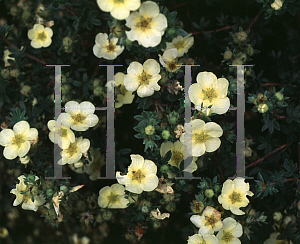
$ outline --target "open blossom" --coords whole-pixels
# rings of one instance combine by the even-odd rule
[[[189,236],[188,243],[189,244],[219,244],[219,242],[215,235],[209,234],[204,234],[203,236],[199,234],[194,234],[193,236]]]
[[[270,238],[269,238],[266,240],[265,240],[264,244],[294,244],[290,241],[287,241],[287,239],[279,240],[277,240],[277,236],[281,235],[280,234],[280,232],[274,232],[270,234]]]
[[[7,49],[5,50],[4,51],[3,60],[5,63],[5,67],[10,66],[10,63],[8,61],[9,59],[14,60],[16,59],[11,57],[8,55],[13,54]]]
[[[186,158],[191,155],[184,155],[184,146],[180,141],[176,141],[175,144],[169,141],[167,142],[162,143],[160,150],[160,153],[163,158],[169,150],[173,151],[172,152],[172,156],[168,163],[169,164],[176,167],[180,169],[180,165],[182,161],[183,164],[185,162],[181,160],[187,159]],[[197,160],[197,157],[192,157],[192,161],[190,165],[186,168],[183,170],[191,173],[197,170],[197,165],[195,161]],[[175,174],[174,174],[170,171],[168,171],[167,174],[168,174],[168,178],[175,178]]]
[[[125,19],[129,17],[130,11],[134,11],[138,9],[140,6],[142,1],[138,0],[97,0],[97,3],[100,9],[105,12],[110,12],[111,16],[116,19],[121,20]]]
[[[62,149],[65,149],[69,147],[70,143],[74,143],[75,141],[75,137],[74,133],[70,129],[70,124],[68,119],[64,119],[65,116],[69,116],[69,115],[65,113],[61,113],[63,114],[60,114],[57,120],[58,121],[52,120],[50,120],[47,125],[50,131],[49,135],[49,139],[54,143],[59,145]]]
[[[282,0],[275,0],[271,5],[271,6],[274,10],[278,10],[282,8],[283,2]]]
[[[220,146],[221,142],[219,138],[223,133],[222,129],[219,125],[214,122],[210,122],[206,123],[202,120],[196,119],[185,125],[191,127],[191,134],[186,131],[180,137],[180,141],[183,143],[187,143],[188,152],[193,156],[202,156],[206,152],[212,152],[217,150]]]
[[[132,162],[130,166],[128,168],[128,173],[125,175],[120,176],[120,172],[116,172],[116,177],[119,184],[125,185],[126,190],[135,193],[139,194],[143,192],[144,191],[153,191],[158,185],[158,178],[156,175],[157,171],[157,167],[153,161],[145,159],[141,156],[132,154],[133,155],[130,155]]]
[[[127,76],[126,74],[123,81],[125,88],[129,91],[136,91],[137,89],[137,93],[139,97],[146,97],[150,96],[154,94],[154,91],[160,91],[160,87],[157,82],[161,79],[161,75],[159,74],[160,70],[160,67],[157,61],[153,59],[149,59],[145,61],[143,65],[135,61],[130,63],[130,64],[127,70]]]
[[[26,121],[20,121],[14,125],[13,130],[9,129],[5,129],[0,132],[0,145],[4,146],[3,154],[5,158],[10,159],[14,159],[18,156],[21,158],[25,156],[28,152],[30,149],[31,142],[37,139],[38,137],[38,133],[37,129],[33,128],[30,128],[29,123]]]
[[[181,67],[179,62],[178,64],[178,50],[175,48],[174,48],[166,50],[163,54],[163,56],[159,55],[159,60],[163,67],[166,68],[167,71],[172,72],[177,72]]]
[[[159,12],[159,7],[155,2],[147,1],[142,3],[140,9],[139,7],[139,12],[133,12],[126,20],[126,24],[124,24],[132,30],[126,32],[127,38],[131,41],[137,40],[139,44],[145,47],[155,47],[161,42],[161,38],[164,34],[165,30],[167,27],[167,20],[165,16]]]
[[[99,178],[101,175],[101,169],[106,163],[105,155],[100,152],[101,151],[96,151],[93,156],[93,161],[87,165],[86,164],[86,168],[85,172],[89,175],[89,179],[93,181],[98,180],[98,176]]]
[[[70,164],[74,164],[78,162],[81,158],[83,153],[87,152],[90,146],[90,141],[87,139],[83,139],[81,136],[80,138],[76,138],[74,143],[70,143],[69,147],[63,150],[61,153],[62,158],[58,161],[58,164],[61,165]]]
[[[98,203],[101,208],[118,208],[122,209],[126,208],[128,203],[129,203],[129,200],[125,198],[125,187],[119,184],[114,184],[110,187],[111,186],[106,186],[102,188],[99,192],[99,194]]]
[[[229,217],[223,220],[223,228],[218,232],[217,236],[216,236],[219,241],[220,244],[240,244],[241,242],[238,238],[242,236],[243,232],[242,225],[239,223],[234,219],[230,217]]]
[[[166,43],[167,46],[166,49],[176,48],[178,51],[178,57],[181,57],[185,54],[183,53],[187,53],[190,48],[194,43],[194,37],[192,37],[192,34],[190,34],[184,37],[180,35],[173,39],[171,43]]]
[[[121,72],[119,72],[114,75],[115,80],[115,87],[121,86],[120,87],[118,92],[117,90],[115,104],[115,108],[119,108],[123,106],[123,104],[131,104],[135,96],[135,95],[132,94],[132,91],[127,90],[123,83],[124,81],[125,74]]]
[[[211,112],[218,114],[223,114],[227,112],[229,108],[230,104],[230,100],[227,96],[229,83],[227,79],[223,78],[218,78],[211,72],[202,72],[197,75],[197,83],[191,85],[188,92],[190,100],[194,103],[197,110],[201,110],[201,103],[203,103],[203,106],[207,108],[208,106],[212,105]]]
[[[109,40],[108,37],[109,36],[105,33],[99,33],[98,35],[97,33],[95,40],[95,44],[93,48],[93,52],[96,57],[100,58],[104,58],[108,60],[113,60],[117,58],[123,51],[124,50],[124,46],[122,47],[119,45],[117,45],[118,39],[119,38],[114,37]]]
[[[223,224],[221,220],[221,213],[219,212],[215,209],[213,207],[207,206],[204,210],[201,216],[199,215],[194,215],[190,217],[191,222],[199,228],[199,234],[203,235],[206,234],[214,234],[215,231],[219,231],[223,226]]]
[[[25,177],[26,176],[22,175],[18,177],[20,183],[16,185],[16,188],[11,190],[10,193],[16,194],[16,198],[13,203],[13,206],[16,206],[22,203],[22,209],[26,210],[30,210],[37,211],[38,207],[44,204],[45,200],[42,195],[39,195],[37,186],[34,186],[32,182],[28,182],[28,185],[25,185],[24,181]],[[35,177],[34,181],[36,181],[40,178],[36,176]],[[34,198],[34,201],[32,201],[32,198]]]
[[[249,183],[245,183],[245,179],[241,177],[238,177],[233,180],[227,179],[223,184],[222,192],[220,196],[218,198],[219,203],[222,204],[223,209],[229,210],[234,214],[239,215],[241,215],[246,214],[238,208],[242,207],[246,207],[248,205],[249,201],[247,197],[246,198],[247,195],[251,196],[255,195],[250,191],[249,192],[250,188]]]
[[[76,131],[86,131],[89,127],[93,127],[94,126],[98,123],[99,119],[94,113],[95,109],[94,105],[90,102],[85,101],[79,104],[78,102],[74,101],[70,101],[65,104],[65,111],[67,112],[67,116],[65,113],[62,119],[63,124],[64,122],[70,124],[72,129]]]
[[[28,33],[28,37],[31,41],[31,46],[35,48],[47,47],[51,45],[52,41],[51,36],[52,38],[53,33],[52,29],[48,27],[44,27],[43,25],[39,24],[35,24],[33,28],[34,29],[29,30]]]

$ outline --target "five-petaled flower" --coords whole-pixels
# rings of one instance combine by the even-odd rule
[[[223,133],[222,129],[219,125],[214,122],[210,122],[206,123],[202,120],[196,119],[186,124],[186,127],[190,127],[191,131],[191,135],[186,128],[184,133],[180,136],[180,141],[185,144],[186,142],[188,151],[192,156],[202,156],[206,152],[212,152],[217,150],[220,146],[221,142],[219,138]]]
[[[201,110],[201,105],[203,102],[203,107],[207,108],[208,106],[212,105],[211,112],[218,114],[223,114],[227,112],[229,108],[230,104],[230,100],[227,96],[229,83],[227,79],[223,78],[218,78],[211,72],[202,72],[197,75],[197,83],[191,85],[188,92],[190,100],[194,103],[197,110]]]
[[[189,244],[219,244],[218,240],[215,235],[209,234],[204,234],[203,236],[199,234],[194,234],[193,236],[189,236],[188,243]]]
[[[161,79],[161,75],[159,74],[160,70],[160,67],[157,61],[153,59],[149,59],[145,61],[143,65],[135,61],[131,63],[130,64],[127,70],[127,76],[126,74],[123,81],[125,88],[129,91],[136,91],[137,89],[137,93],[139,97],[146,97],[150,96],[154,94],[154,91],[160,91],[160,87],[157,82]]]
[[[4,146],[3,154],[5,158],[10,159],[14,159],[18,156],[21,158],[25,156],[28,152],[30,149],[31,141],[35,141],[38,137],[38,133],[37,129],[33,128],[30,128],[29,123],[26,121],[20,121],[13,126],[13,130],[9,129],[5,129],[0,132],[0,145]]]
[[[98,33],[96,36],[95,40],[95,44],[93,48],[93,52],[96,57],[100,58],[104,58],[108,60],[113,60],[117,58],[123,51],[124,50],[124,46],[122,47],[119,45],[117,45],[118,39],[119,38],[114,37],[109,40],[108,37],[109,36],[105,33]]]
[[[181,67],[181,63],[178,63],[178,50],[175,48],[174,48],[166,50],[163,54],[163,56],[159,55],[159,60],[163,67],[166,68],[167,71],[172,72],[177,72]]]
[[[99,194],[98,203],[101,208],[118,208],[122,209],[126,208],[129,202],[129,200],[125,198],[125,187],[117,183],[115,185],[114,183],[111,187],[107,186],[103,187],[99,192]]]
[[[127,38],[131,41],[137,40],[139,44],[145,47],[155,47],[161,42],[161,38],[164,33],[167,26],[167,19],[163,14],[159,13],[159,9],[158,5],[154,2],[150,1],[142,2],[139,12],[133,12],[126,20],[126,26],[132,29],[126,32]]]
[[[37,49],[43,47],[47,47],[51,45],[52,41],[51,36],[52,38],[53,33],[52,29],[48,27],[44,27],[43,25],[39,24],[35,24],[33,28],[28,31],[28,37],[31,41],[31,45],[32,47]]]
[[[271,6],[274,10],[278,10],[282,8],[283,4],[283,1],[281,0],[275,0],[271,5]]]
[[[200,217],[200,215],[194,215],[190,217],[191,222],[199,228],[199,234],[203,235],[206,234],[214,234],[215,231],[219,231],[223,226],[223,224],[221,220],[221,213],[219,212],[215,209],[213,207],[207,206]]]
[[[139,194],[143,192],[144,191],[153,191],[158,185],[158,178],[156,175],[157,171],[157,167],[154,162],[150,160],[145,160],[142,156],[134,154],[130,155],[132,162],[130,166],[128,168],[128,173],[125,175],[120,176],[120,172],[116,172],[116,177],[119,184],[125,185],[125,189],[130,192]]]
[[[185,54],[183,53],[187,53],[190,48],[194,43],[194,37],[192,37],[192,34],[190,34],[184,37],[180,35],[173,39],[171,43],[168,43],[167,41],[166,46],[167,44],[166,51],[167,49],[176,48],[178,51],[178,57],[181,57]]]
[[[100,9],[105,12],[110,12],[111,16],[116,19],[121,20],[125,19],[129,17],[130,11],[134,11],[138,9],[140,7],[141,3],[141,1],[139,0],[97,0],[97,3]]]
[[[247,195],[251,196],[255,195],[250,191],[249,192],[250,188],[249,183],[245,183],[245,179],[240,177],[238,177],[233,180],[227,179],[223,184],[221,195],[219,195],[218,200],[224,209],[229,210],[234,214],[239,215],[241,215],[246,214],[238,208],[242,207],[246,207],[248,205],[249,201],[247,197],[246,198]]]
[[[94,105],[90,102],[85,101],[80,103],[80,105],[78,102],[74,101],[70,101],[65,104],[65,111],[67,112],[67,116],[66,113],[62,118],[62,122],[65,123],[63,122],[70,124],[72,129],[76,131],[86,131],[89,127],[93,127],[94,126],[98,123],[99,119],[94,113],[95,109]]]
[[[242,236],[243,232],[242,225],[239,223],[234,219],[230,217],[229,217],[223,220],[223,227],[218,233],[216,236],[219,241],[220,244],[239,244],[241,243],[239,239],[238,238]]]

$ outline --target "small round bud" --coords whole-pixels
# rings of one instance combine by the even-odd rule
[[[168,165],[162,165],[160,168],[160,172],[162,173],[166,173],[170,170],[169,169]]]
[[[242,42],[246,40],[247,38],[247,33],[243,31],[239,31],[241,32],[235,33],[235,35],[233,37],[233,41],[236,43]]]
[[[268,111],[269,108],[268,108],[267,104],[259,104],[257,109],[259,109],[257,110],[261,113],[264,113]]]
[[[276,91],[275,96],[279,101],[283,100],[284,97],[282,93],[281,92],[277,92]]]
[[[133,194],[129,196],[128,197],[129,203],[131,204],[132,203],[136,203],[138,200],[139,195],[137,194]]]
[[[99,79],[95,79],[93,82],[93,84],[94,88],[98,87],[100,84],[101,80]]]
[[[191,206],[191,210],[195,213],[201,213],[203,211],[204,207],[204,206],[203,202],[195,200],[193,200],[193,204]]]
[[[1,71],[1,75],[3,78],[4,79],[9,79],[11,75],[9,70],[7,69],[2,69]]]
[[[101,87],[96,87],[94,90],[94,95],[97,96],[101,96],[103,93],[103,88]]]
[[[230,50],[229,50],[225,51],[225,53],[223,55],[224,59],[227,60],[231,59],[233,54]]]
[[[282,218],[282,213],[280,212],[275,212],[273,215],[273,219],[276,221],[280,221]]]
[[[20,91],[22,95],[26,96],[30,96],[29,95],[31,92],[31,87],[27,85],[24,85],[21,89]]]
[[[68,36],[64,38],[63,41],[63,46],[65,47],[69,47],[73,44],[73,40],[69,37]]]
[[[206,189],[205,192],[205,196],[208,198],[212,198],[214,195],[214,191],[211,189]]]
[[[252,216],[254,216],[256,212],[253,208],[251,208],[247,211],[247,215]]]
[[[25,21],[29,20],[29,19],[31,16],[31,12],[28,10],[24,10],[23,15],[22,13],[22,17]]]
[[[148,213],[149,211],[149,210],[147,206],[142,206],[141,211],[144,213]]]
[[[4,227],[1,227],[0,230],[0,238],[4,238],[3,239],[7,237],[9,234],[8,230]]]
[[[17,77],[20,75],[20,71],[18,69],[14,69],[10,71],[12,72],[10,73],[12,77],[18,78]]]
[[[166,32],[170,35],[174,35],[176,32],[177,31],[173,28],[171,28]]]
[[[46,194],[49,198],[51,198],[53,194],[53,190],[51,189],[47,189]]]
[[[62,192],[66,193],[68,192],[68,187],[63,185],[61,186],[60,187],[60,191],[64,191]]]
[[[29,163],[30,159],[30,157],[28,156],[24,156],[26,157],[20,157],[20,161],[22,164],[26,164]]]
[[[18,13],[18,8],[16,6],[12,6],[14,7],[11,7],[10,12],[11,15],[15,17],[16,17]]]
[[[252,155],[252,149],[248,146],[246,147],[245,148],[245,157],[251,157]]]
[[[236,58],[241,59],[244,63],[246,61],[247,57],[247,55],[243,53],[241,53],[241,52],[237,54],[236,57]]]
[[[232,65],[242,65],[243,63],[243,61],[241,59],[237,58],[235,60],[234,58]]]
[[[170,132],[168,130],[164,130],[162,133],[162,134],[163,139],[167,139],[166,140],[170,137]]]
[[[173,193],[165,193],[167,194],[163,194],[163,197],[166,202],[170,202],[174,200],[175,196],[175,194]]]
[[[108,221],[112,218],[113,214],[111,211],[106,210],[106,212],[105,210],[102,214],[102,217],[104,221]]]
[[[153,135],[155,133],[155,129],[152,125],[148,125],[145,129],[145,133],[148,135]]]
[[[217,192],[218,192],[222,189],[221,188],[219,185],[215,185],[214,187],[214,191]]]
[[[176,209],[176,204],[172,202],[171,202],[167,204],[165,208],[168,212],[174,212]]]
[[[63,85],[62,84],[61,90],[61,92],[64,96],[65,94],[66,96],[67,92],[68,94],[71,88],[71,86],[67,84]]]
[[[118,23],[117,25],[113,25],[110,29],[111,32],[114,37],[119,38],[122,36],[123,32],[123,31],[120,25]]]

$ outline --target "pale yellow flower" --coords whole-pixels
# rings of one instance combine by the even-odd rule
[[[100,9],[105,12],[110,12],[111,16],[116,19],[121,20],[125,19],[129,17],[130,11],[134,11],[138,9],[140,7],[141,3],[141,1],[139,0],[97,0],[97,3]]]
[[[5,63],[5,67],[10,66],[10,63],[8,61],[9,59],[14,60],[16,59],[8,56],[11,54],[13,54],[7,49],[5,50],[4,51],[3,60]]]
[[[75,233],[72,237],[73,244],[88,244],[90,243],[90,239],[88,237],[84,236],[80,238],[79,238],[77,233]]]
[[[241,177],[238,177],[233,180],[227,179],[223,184],[221,195],[219,195],[218,200],[224,209],[229,210],[234,214],[239,215],[241,215],[246,214],[238,208],[242,207],[246,207],[248,205],[249,201],[247,197],[246,198],[247,195],[251,196],[255,195],[250,191],[249,192],[250,188],[249,183],[245,183],[245,179]]]
[[[166,50],[163,54],[163,56],[159,55],[159,60],[161,64],[167,71],[172,72],[177,72],[181,67],[181,63],[178,63],[178,52],[176,48]]]
[[[181,57],[185,54],[183,53],[187,53],[190,48],[194,43],[194,37],[192,37],[192,34],[190,34],[184,37],[179,35],[175,38],[173,39],[171,43],[166,43],[167,46],[166,49],[176,48],[178,51],[178,57]]]
[[[139,44],[145,47],[155,47],[161,42],[161,38],[164,34],[165,30],[167,27],[167,19],[163,14],[159,13],[159,9],[158,5],[154,2],[150,1],[142,2],[140,9],[139,7],[139,12],[133,12],[126,20],[126,24],[124,24],[132,30],[126,32],[127,38],[131,41],[137,40]]]
[[[31,41],[31,45],[34,49],[35,48],[47,47],[51,45],[52,41],[51,36],[52,38],[53,33],[52,29],[48,27],[44,27],[43,25],[39,24],[35,24],[33,28],[28,31],[28,37]]]
[[[65,111],[66,111],[68,115],[64,115],[64,117],[62,117],[63,122],[70,124],[72,129],[76,131],[86,131],[89,127],[93,127],[94,126],[98,123],[99,119],[94,113],[95,111],[95,106],[90,102],[85,101],[80,103],[80,105],[78,102],[74,101],[70,101],[65,104]]]
[[[161,79],[159,63],[153,59],[149,59],[145,61],[143,65],[135,61],[130,63],[130,64],[127,70],[128,75],[125,75],[123,82],[125,87],[127,90],[132,92],[137,90],[137,93],[139,97],[146,97],[150,96],[154,94],[154,91],[160,91],[160,87],[157,82]]]
[[[16,206],[22,203],[22,209],[26,210],[30,210],[37,211],[38,207],[44,204],[45,200],[43,196],[38,194],[38,187],[34,186],[32,182],[28,182],[28,185],[25,185],[24,181],[25,177],[26,176],[22,175],[18,177],[20,183],[16,185],[16,188],[11,190],[10,193],[16,194],[16,198],[13,203],[13,206]],[[36,181],[40,178],[36,176],[35,176],[35,181]],[[34,201],[32,201],[32,196],[34,199]]]
[[[223,226],[223,224],[221,220],[221,213],[219,212],[215,209],[213,207],[207,206],[204,210],[201,216],[199,215],[194,215],[190,217],[191,222],[199,228],[199,234],[203,235],[206,234],[214,234],[215,231],[219,231]]]
[[[202,72],[197,75],[197,83],[191,85],[188,92],[190,100],[194,103],[197,110],[201,110],[201,104],[203,101],[203,106],[207,108],[208,106],[212,105],[211,112],[218,114],[223,114],[227,112],[230,106],[230,101],[227,96],[229,83],[227,79],[223,78],[218,78],[211,72]]]
[[[284,1],[279,0],[275,0],[271,5],[271,6],[274,10],[278,10],[282,8],[283,2]]]
[[[125,185],[126,190],[131,192],[134,193],[140,194],[144,191],[153,191],[158,185],[158,178],[156,175],[157,171],[157,167],[153,161],[145,159],[141,156],[132,154],[133,155],[130,155],[132,162],[130,166],[128,168],[128,173],[125,175],[120,176],[120,172],[116,172],[116,177],[119,184]]]
[[[199,234],[194,234],[193,236],[189,236],[188,243],[189,244],[219,244],[219,242],[217,238],[216,237],[216,236],[209,234],[204,234],[203,236]]]
[[[169,150],[173,151],[172,152],[172,156],[168,163],[169,164],[176,167],[180,169],[180,163],[184,163],[184,161],[182,162],[182,160],[183,160],[190,156],[191,155],[184,155],[184,143],[183,145],[180,141],[176,141],[175,143],[173,143],[169,141],[167,142],[162,143],[160,150],[160,153],[163,158]],[[191,164],[186,168],[185,167],[184,171],[192,173],[198,169],[196,168],[198,168],[196,163],[197,157],[193,157],[192,160]],[[167,173],[168,174],[168,178],[175,178],[176,175],[169,170]]]
[[[201,156],[206,152],[213,152],[217,150],[220,146],[221,142],[219,138],[223,133],[222,129],[219,125],[214,122],[210,122],[206,123],[202,120],[196,119],[185,125],[191,127],[191,134],[187,133],[187,131],[180,136],[180,141],[184,144],[186,140],[189,154],[196,157]]]
[[[26,121],[20,121],[14,125],[13,130],[9,129],[5,129],[0,132],[0,145],[4,146],[3,154],[5,158],[9,159],[13,159],[17,157],[18,156],[22,158],[23,157],[27,154],[30,149],[30,145],[31,145],[30,141],[36,140],[38,136],[38,131],[34,128],[30,128],[29,123]]]
[[[90,146],[90,142],[88,139],[84,139],[81,137],[77,138],[76,138],[74,143],[70,143],[69,147],[63,150],[61,153],[62,158],[58,161],[58,164],[61,165],[70,164],[74,164],[78,162],[81,158],[83,153],[87,152]]]
[[[216,236],[219,241],[220,244],[241,244],[241,242],[238,238],[242,236],[243,232],[242,225],[239,223],[234,219],[230,217],[229,217],[223,220],[223,227],[218,233]]]
[[[265,240],[264,244],[289,244],[287,243],[294,244],[290,241],[289,243],[286,239],[282,240],[277,240],[277,236],[281,234],[278,232],[274,232],[270,234],[270,238],[266,240]]]
[[[114,37],[109,40],[108,37],[109,36],[105,33],[99,33],[98,35],[97,33],[95,40],[95,44],[93,48],[93,52],[96,57],[100,58],[104,58],[108,60],[113,60],[117,58],[123,51],[124,50],[124,46],[122,47],[119,45],[117,45],[118,39],[119,38]]]
[[[69,123],[70,119],[69,118],[70,115],[65,113],[61,113],[58,118],[57,121],[53,120],[50,120],[47,125],[50,131],[49,135],[49,139],[54,143],[59,145],[62,149],[65,149],[69,147],[70,143],[74,143],[75,141],[75,137],[74,133],[70,129],[71,124]],[[66,120],[65,117],[68,117]]]
[[[99,192],[99,194],[98,203],[101,208],[118,208],[122,209],[127,208],[127,204],[129,203],[129,200],[125,198],[125,187],[117,183],[115,185],[114,183],[111,187],[107,186],[103,187]]]
[[[28,156],[24,156],[26,157],[20,157],[20,161],[22,164],[26,164],[29,163],[30,159],[30,157]]]
[[[114,76],[115,80],[115,87],[117,87],[120,85],[121,85],[119,90],[120,94],[117,93],[115,103],[115,108],[119,108],[123,106],[125,104],[131,104],[135,96],[135,95],[132,94],[132,91],[128,91],[125,87],[123,83],[125,75],[124,73],[120,72],[119,72]]]
[[[93,160],[91,164],[90,162],[87,166],[86,164],[86,168],[85,172],[89,175],[89,179],[93,181],[98,180],[98,176],[99,178],[101,175],[101,169],[106,163],[105,155],[101,154],[101,153],[102,152],[98,151],[94,153]]]

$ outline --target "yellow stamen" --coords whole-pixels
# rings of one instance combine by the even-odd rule
[[[25,142],[24,136],[21,134],[17,134],[19,135],[15,135],[13,139],[12,138],[13,144],[14,144],[19,147],[21,147],[21,144]]]
[[[232,241],[233,237],[232,233],[231,232],[227,232],[223,231],[222,238],[220,239],[226,242],[226,243],[230,243]]]
[[[184,157],[182,153],[178,151],[172,151],[172,159],[176,162],[174,163],[178,166],[176,167],[179,167],[179,165],[183,159]]]
[[[135,180],[139,182],[140,184],[142,178],[143,179],[145,177],[142,173],[141,170],[136,170],[138,171],[132,171],[133,176],[132,179],[133,180]]]
[[[37,39],[43,42],[45,42],[47,38],[46,34],[43,32],[41,32],[37,34]]]
[[[212,101],[216,96],[217,98],[216,92],[213,88],[209,88],[205,90],[202,90],[202,91],[204,95],[204,100],[207,99],[211,102],[212,102]]]
[[[231,199],[232,204],[236,203],[237,202],[241,202],[241,194],[233,191],[233,192],[229,197],[230,201]]]
[[[83,119],[84,121],[86,117],[81,114],[76,114],[76,115],[72,117],[76,124],[77,123],[82,123]]]
[[[192,136],[194,141],[197,143],[204,143],[209,137],[206,133],[202,131],[201,133],[196,133]]]

